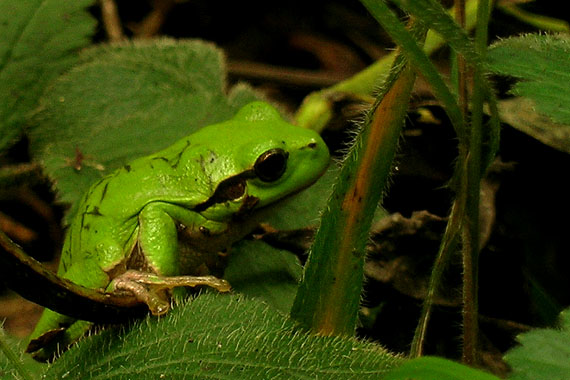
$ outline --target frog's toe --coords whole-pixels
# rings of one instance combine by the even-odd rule
[[[162,315],[168,312],[170,308],[170,300],[168,296],[165,292],[158,292],[153,288],[152,284],[146,284],[140,279],[144,277],[141,272],[129,271],[124,274],[114,279],[110,286],[114,292],[126,292],[137,299],[138,301],[147,305],[151,313],[156,316]]]

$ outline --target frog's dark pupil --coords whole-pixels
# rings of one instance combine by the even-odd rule
[[[265,152],[259,156],[254,165],[254,170],[257,177],[264,182],[272,182],[278,180],[283,175],[286,170],[287,165],[288,153],[281,149],[277,148],[276,149],[272,149]]]

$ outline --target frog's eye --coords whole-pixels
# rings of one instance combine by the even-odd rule
[[[258,157],[254,165],[254,170],[257,177],[264,182],[273,182],[279,179],[285,173],[287,165],[288,153],[281,149],[277,148],[275,149],[271,149],[265,152]]]

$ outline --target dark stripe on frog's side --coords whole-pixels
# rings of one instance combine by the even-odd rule
[[[186,146],[177,154],[173,163],[171,163],[172,168],[175,169],[177,168],[180,162],[182,156],[185,151],[190,147],[191,143],[188,139],[186,142]]]
[[[153,164],[153,161],[163,161],[170,165],[170,164],[169,160],[165,157],[159,156],[161,157],[154,157],[149,161],[149,165],[152,170],[156,169],[155,168]]]
[[[104,186],[104,188],[103,188],[100,200],[100,202],[102,202],[106,195],[108,189],[109,183],[108,181]]]
[[[186,146],[182,149],[180,151],[174,158],[170,159],[166,157],[162,156],[160,156],[152,157],[150,165],[153,169],[152,161],[159,160],[163,161],[167,163],[172,167],[170,168],[176,169],[178,166],[180,162],[181,158],[183,154],[186,150],[191,145],[190,141],[186,141]]]
[[[88,210],[82,213],[81,218],[80,229],[81,231],[85,230],[89,230],[90,226],[90,224],[85,224],[85,217],[86,215],[99,216],[103,216],[99,210],[99,206],[94,206],[91,212]],[[73,235],[74,234],[70,234],[70,239]]]
[[[193,210],[197,212],[201,212],[216,204],[222,203],[239,198],[244,194],[247,187],[247,180],[256,177],[254,170],[249,169],[239,174],[226,179],[220,182],[216,188],[212,196],[211,196],[205,201],[195,206]]]

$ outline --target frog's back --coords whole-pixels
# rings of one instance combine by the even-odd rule
[[[59,273],[63,275],[74,262],[91,257],[101,263],[103,270],[107,266],[111,267],[131,252],[136,241],[138,230],[138,216],[145,206],[155,201],[173,203],[190,208],[207,199],[207,193],[198,191],[204,184],[196,184],[196,176],[192,174],[197,170],[198,162],[175,162],[180,156],[178,145],[182,149],[188,145],[183,140],[168,149],[136,160],[111,173],[90,187],[82,199],[68,231],[62,252],[62,256]]]

